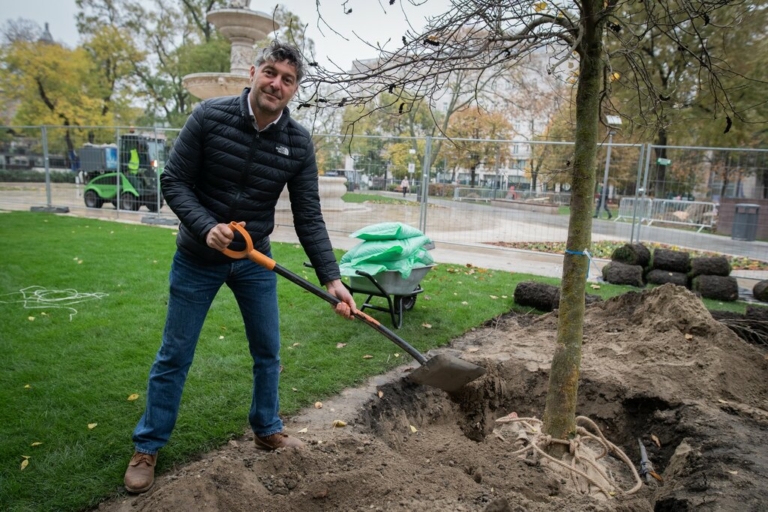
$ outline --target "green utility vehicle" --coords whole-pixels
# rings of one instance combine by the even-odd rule
[[[130,133],[119,137],[119,147],[113,144],[105,145],[86,145],[80,149],[80,168],[82,180],[85,184],[83,195],[86,208],[100,208],[106,203],[111,203],[119,209],[137,211],[143,204],[152,212],[157,212],[164,204],[160,193],[159,176],[169,151],[165,137]]]

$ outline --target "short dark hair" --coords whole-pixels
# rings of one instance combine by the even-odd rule
[[[274,63],[286,61],[294,66],[296,70],[297,82],[300,82],[306,73],[304,61],[300,52],[295,46],[275,40],[272,43],[260,50],[256,57],[254,65],[258,68],[266,62]]]

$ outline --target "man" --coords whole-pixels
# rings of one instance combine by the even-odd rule
[[[600,213],[601,208],[607,212],[609,221],[612,217],[612,214],[607,204],[607,196],[605,202],[603,202],[603,188],[602,184],[598,184],[598,191],[595,196],[596,204],[595,212],[592,218],[598,218]]]
[[[336,313],[352,319],[356,304],[343,284],[321,213],[314,150],[309,133],[292,119],[286,105],[296,92],[305,70],[300,53],[292,46],[275,42],[263,50],[250,70],[250,86],[238,97],[216,98],[202,102],[189,117],[175,144],[161,178],[164,199],[181,221],[171,272],[167,317],[160,348],[150,371],[145,411],[132,436],[136,451],[124,476],[127,491],[140,494],[152,487],[158,451],[168,442],[176,420],[183,387],[206,314],[219,288],[226,283],[234,294],[243,317],[253,364],[253,392],[249,418],[257,448],[269,450],[302,446],[303,442],[286,434],[278,414],[279,334],[276,275],[247,259],[233,260],[220,253],[224,249],[243,250],[242,239],[235,240],[229,221],[243,222],[257,250],[270,256],[269,235],[274,227],[275,205],[284,186],[288,187],[296,232],[320,280],[341,303],[336,306]]]

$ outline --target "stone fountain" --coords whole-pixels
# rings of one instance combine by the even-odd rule
[[[197,73],[186,75],[183,79],[183,85],[190,93],[199,98],[204,99],[221,96],[239,95],[243,88],[249,84],[249,71],[254,55],[254,43],[266,38],[268,34],[280,28],[267,14],[249,9],[250,0],[231,0],[225,9],[210,11],[207,15],[207,19],[221,33],[231,41],[230,73]]]
[[[195,73],[183,77],[183,87],[196,97],[204,100],[213,97],[239,95],[245,87],[249,85],[249,71],[254,59],[254,43],[266,39],[268,34],[280,28],[269,15],[249,8],[250,0],[230,0],[227,8],[211,11],[207,15],[207,19],[221,33],[231,41],[230,73]],[[323,211],[345,210],[347,205],[340,198],[346,191],[346,178],[319,176],[319,192]],[[290,210],[290,204],[286,187],[277,205],[277,210]]]

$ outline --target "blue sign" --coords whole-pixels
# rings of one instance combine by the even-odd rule
[[[117,147],[104,147],[105,155],[105,166],[107,170],[117,170],[118,158]]]

